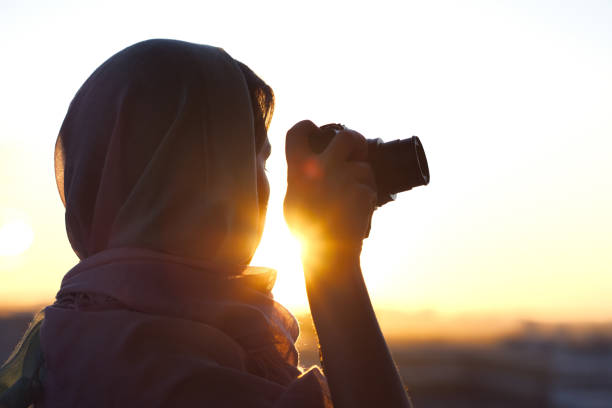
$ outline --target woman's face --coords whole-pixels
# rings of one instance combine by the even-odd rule
[[[257,172],[257,188],[259,203],[259,213],[258,236],[258,242],[261,238],[264,227],[270,190],[269,182],[266,173],[266,161],[270,155],[271,151],[271,146],[267,137],[266,137],[265,141],[256,158]]]

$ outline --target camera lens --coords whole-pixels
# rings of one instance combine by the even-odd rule
[[[415,187],[428,184],[430,179],[428,164],[422,144],[416,135],[410,138],[383,143],[381,139],[368,140],[368,160],[372,165],[377,184],[378,194],[378,205],[380,206],[394,199],[397,193],[409,190]]]

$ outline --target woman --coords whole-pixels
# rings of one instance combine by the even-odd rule
[[[310,122],[300,122],[287,134],[288,186],[284,212],[291,227],[305,237],[310,246],[303,258],[310,304],[321,344],[322,361],[330,387],[317,368],[301,374],[294,345],[299,330],[293,316],[270,297],[275,271],[247,266],[262,235],[269,190],[264,168],[270,147],[266,132],[273,109],[273,91],[248,68],[218,48],[168,40],[153,40],[139,43],[116,54],[95,71],[76,94],[62,126],[56,148],[56,178],[65,207],[68,238],[81,261],[64,278],[55,304],[46,308],[39,334],[43,360],[36,372],[43,390],[36,406],[53,407],[67,406],[106,407],[110,406],[311,407],[335,407],[408,406],[408,401],[374,316],[359,268],[359,253],[375,201],[375,187],[371,171],[365,161],[365,138],[349,129],[339,133],[321,156],[311,155],[306,138],[316,127]]]

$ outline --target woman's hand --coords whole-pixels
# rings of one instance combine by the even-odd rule
[[[288,186],[284,205],[285,217],[291,229],[303,237],[308,249],[302,253],[306,287],[310,308],[319,339],[322,363],[328,381],[334,408],[369,408],[373,406],[407,408],[410,403],[375,316],[362,275],[359,260],[362,241],[367,233],[372,212],[376,202],[376,188],[372,170],[366,161],[367,141],[358,133],[347,129],[338,132],[324,151],[319,156],[310,150],[308,136],[318,129],[311,121],[301,121],[287,133],[286,150],[288,166]]]
[[[377,197],[375,181],[371,167],[367,161],[367,141],[361,134],[349,129],[339,131],[324,151],[318,155],[312,152],[309,145],[309,135],[319,130],[311,121],[305,120],[294,125],[287,133],[286,152],[288,167],[288,185],[284,205],[285,218],[292,231],[303,239],[308,247],[316,246],[318,250],[334,250],[347,249],[360,251],[362,241],[367,234],[372,213],[375,207]]]

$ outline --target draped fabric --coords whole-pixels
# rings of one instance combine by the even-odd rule
[[[165,407],[184,406],[239,407],[330,407],[325,381],[317,368],[302,374],[297,368],[297,354],[294,345],[298,332],[296,321],[290,313],[271,298],[269,291],[274,282],[274,271],[252,268],[240,275],[224,276],[215,268],[200,262],[189,262],[182,258],[157,253],[149,250],[121,248],[104,251],[81,262],[64,277],[58,299],[71,294],[94,294],[110,301],[79,307],[78,303],[68,307],[60,303],[46,308],[41,333],[41,340],[46,368],[43,397],[40,406],[49,407],[83,406],[92,407],[124,406]]]
[[[66,209],[66,225],[69,241],[81,260],[64,278],[55,304],[46,308],[39,336],[46,364],[41,407],[85,406],[90,407],[127,406],[168,407],[181,406],[240,407],[330,407],[324,379],[317,369],[302,374],[297,367],[296,339],[299,327],[291,314],[272,299],[270,292],[276,275],[271,269],[247,267],[259,241],[263,219],[257,183],[255,127],[252,102],[241,64],[219,48],[169,40],[150,40],[131,46],[110,58],[90,76],[73,99],[61,128],[56,147],[56,181]],[[70,299],[108,299],[85,306]]]

